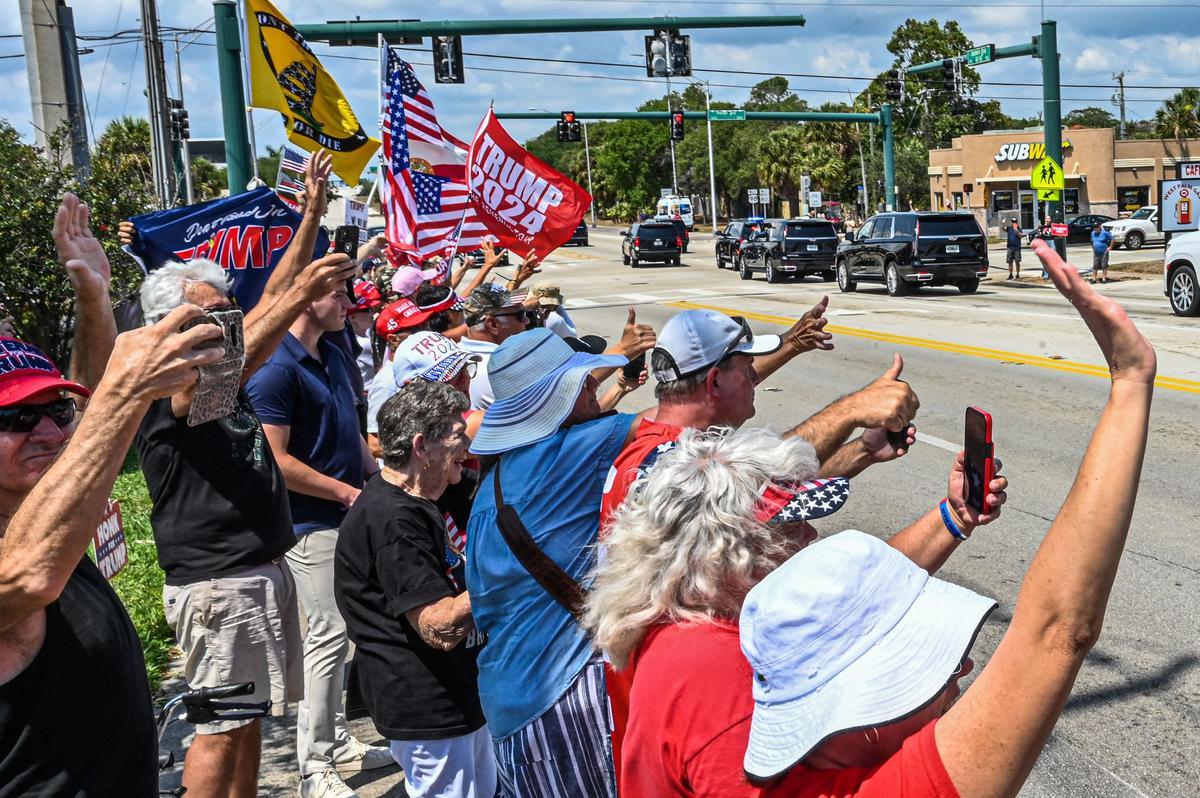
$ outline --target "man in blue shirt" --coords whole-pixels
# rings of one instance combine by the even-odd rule
[[[279,348],[246,386],[270,448],[284,476],[297,543],[286,555],[308,627],[304,643],[304,699],[300,702],[297,721],[297,748],[301,775],[300,798],[352,798],[355,794],[337,774],[391,765],[389,749],[368,746],[350,737],[338,719],[343,714],[342,675],[348,649],[346,630],[334,596],[333,561],[339,525],[363,487],[366,476],[378,469],[360,432],[353,375],[357,367],[345,350],[326,339],[328,334],[341,332],[352,303],[342,285],[310,304],[290,327]]]
[[[1093,250],[1093,272],[1091,282],[1109,282],[1108,274],[1109,264],[1109,254],[1113,246],[1114,240],[1110,231],[1103,228],[1101,223],[1097,222],[1094,226],[1091,235],[1091,242]]]
[[[1021,240],[1022,232],[1017,218],[1013,217],[1007,228],[1006,262],[1009,270],[1008,280],[1014,279],[1014,265],[1015,267],[1015,279],[1019,280],[1020,276],[1021,248],[1022,244]]]

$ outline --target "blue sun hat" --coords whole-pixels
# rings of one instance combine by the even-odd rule
[[[496,400],[488,407],[471,447],[472,454],[494,455],[541,441],[553,435],[568,417],[590,372],[598,368],[623,366],[629,361],[623,356],[576,352],[561,338],[548,329],[539,328],[508,337],[492,354],[485,368]]]

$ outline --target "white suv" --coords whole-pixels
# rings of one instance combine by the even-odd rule
[[[1157,229],[1158,210],[1157,206],[1149,205],[1142,207],[1129,217],[1104,223],[1103,228],[1111,232],[1116,246],[1124,245],[1127,249],[1134,250],[1139,249],[1145,242],[1160,242],[1164,240],[1164,234]]]
[[[1166,251],[1164,265],[1164,290],[1170,302],[1172,310],[1176,315],[1187,316],[1200,315],[1200,294],[1198,290],[1197,275],[1200,271],[1200,231],[1173,235]]]

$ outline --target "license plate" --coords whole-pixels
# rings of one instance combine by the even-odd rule
[[[806,251],[814,252],[819,250],[819,246],[815,244],[810,244],[806,245]]]
[[[945,247],[945,252],[949,254],[955,254],[960,252],[960,245],[956,244],[947,244]]]
[[[654,242],[654,246],[662,246],[663,243],[661,239],[655,239]],[[955,249],[957,250],[957,246]]]

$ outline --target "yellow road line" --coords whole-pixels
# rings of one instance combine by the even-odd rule
[[[1108,379],[1110,375],[1106,366],[953,343],[830,324],[825,329],[829,332],[839,335],[976,357],[1003,362],[1034,366],[1058,371]],[[665,303],[672,307],[714,310],[731,315],[740,315],[749,319],[790,326],[796,320],[789,317],[734,309],[686,301]],[[1160,376],[1156,380],[1156,387],[1200,395],[1200,381]]]

